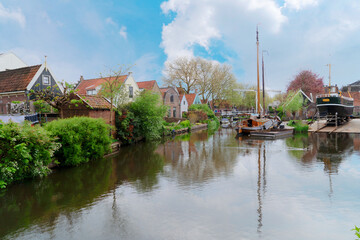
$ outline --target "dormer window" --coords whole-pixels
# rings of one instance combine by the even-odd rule
[[[87,95],[96,95],[96,90],[94,89],[90,89],[92,90],[87,90]]]
[[[42,81],[43,85],[50,85],[50,76],[48,75],[43,75],[42,77]]]

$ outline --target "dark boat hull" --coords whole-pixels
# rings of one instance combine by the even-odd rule
[[[345,98],[340,96],[326,96],[324,97],[318,97],[317,100],[317,107],[321,116],[334,115],[337,113],[338,117],[348,117],[352,115],[353,113],[354,106],[353,105],[353,99],[349,98]]]

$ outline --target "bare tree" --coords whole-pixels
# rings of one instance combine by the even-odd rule
[[[102,96],[108,99],[109,99],[111,105],[110,108],[110,126],[112,123],[112,118],[114,109],[113,108],[114,105],[118,106],[126,102],[126,95],[128,95],[129,94],[124,83],[126,76],[125,76],[131,68],[133,66],[127,66],[121,65],[115,70],[110,68],[109,67],[105,73],[100,73],[100,78],[104,80],[104,83],[102,83],[100,92],[98,93]]]
[[[198,68],[197,60],[194,58],[181,57],[165,64],[165,75],[164,82],[171,86],[176,87],[180,87],[184,89],[187,94],[194,90],[197,84]]]

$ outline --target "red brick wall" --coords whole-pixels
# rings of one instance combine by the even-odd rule
[[[164,105],[167,105],[170,109],[171,113],[170,117],[174,117],[173,115],[173,109],[175,106],[176,110],[176,115],[175,117],[180,118],[180,101],[178,93],[173,89],[171,87],[166,93],[163,100],[164,101]],[[170,101],[171,95],[173,95],[173,102]]]
[[[24,92],[23,94],[19,94],[15,95],[16,94],[6,95],[0,95],[0,114],[6,114],[8,113],[7,104],[12,102],[13,101],[19,101],[24,102],[28,99],[27,98]],[[32,109],[31,109],[32,111],[34,110]]]
[[[107,122],[105,123],[110,124],[110,110],[90,110],[89,113],[89,117],[96,118],[102,118]],[[112,117],[112,125],[115,126],[115,112],[113,112]]]

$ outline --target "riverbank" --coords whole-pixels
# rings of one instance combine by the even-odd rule
[[[337,126],[326,126],[326,121],[324,120],[317,121],[313,123],[313,124],[309,126],[309,132],[336,133],[360,133],[360,119],[351,119],[350,121],[342,125]]]

